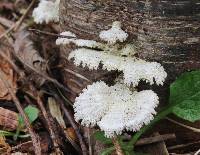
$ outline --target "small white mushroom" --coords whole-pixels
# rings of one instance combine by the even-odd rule
[[[55,2],[45,0],[41,0],[37,8],[34,9],[32,15],[34,19],[35,22],[39,24],[44,23],[54,22],[58,22],[59,20],[59,6],[60,0],[56,0]]]
[[[84,89],[82,94],[76,98],[74,105],[75,115],[76,122],[81,120],[81,124],[87,126],[93,127],[97,124],[107,137],[112,137],[116,134],[118,135],[122,133],[123,130],[138,131],[144,124],[148,124],[153,118],[153,115],[156,114],[155,109],[159,103],[157,94],[156,94],[151,90],[146,90],[139,92],[131,92],[125,85],[121,84],[117,84],[113,86],[109,87],[105,83],[101,81],[102,82],[97,82],[90,85],[85,89]]]
[[[102,39],[104,41],[108,42],[110,44],[114,44],[118,41],[123,42],[127,39],[128,35],[126,32],[121,29],[121,23],[119,21],[115,21],[114,23],[113,21],[112,28],[108,30],[101,31],[99,35],[100,39]]]

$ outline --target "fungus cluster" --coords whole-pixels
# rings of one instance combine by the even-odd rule
[[[40,0],[40,2],[37,8],[34,9],[32,15],[34,19],[35,22],[39,24],[53,22],[58,22],[59,20],[59,6],[60,0],[55,0],[55,2],[44,0]]]
[[[154,62],[149,62],[140,59],[135,56],[136,51],[133,44],[128,44],[121,46],[120,42],[124,42],[127,38],[129,34],[122,30],[120,22],[116,21],[109,30],[101,31],[98,37],[103,41],[101,42],[90,40],[80,39],[76,37],[76,35],[68,31],[60,33],[70,38],[60,37],[55,41],[57,45],[74,43],[78,48],[74,50],[69,54],[68,59],[73,61],[76,66],[86,67],[91,70],[96,70],[99,68],[109,71],[116,70],[122,73],[123,77],[122,82],[118,82],[112,86],[108,86],[105,82],[101,81],[95,82],[91,85],[87,86],[75,100],[74,107],[76,121],[80,121],[82,125],[93,127],[98,125],[101,130],[104,131],[107,137],[112,137],[116,134],[121,134],[124,130],[131,131],[138,131],[144,124],[148,124],[156,113],[155,109],[159,103],[159,99],[156,93],[151,90],[136,91],[131,91],[129,87],[136,87],[141,79],[151,84],[163,85],[167,74],[161,64]]]

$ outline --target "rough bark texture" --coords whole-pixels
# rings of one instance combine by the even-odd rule
[[[168,78],[170,81],[175,79],[177,75],[187,70],[191,70],[196,68],[200,68],[200,4],[199,0],[145,0],[106,0],[102,1],[94,0],[61,0],[60,11],[60,21],[61,31],[68,30],[74,32],[79,38],[98,40],[99,31],[110,28],[112,22],[117,20],[122,22],[123,28],[129,35],[128,41],[135,43],[139,52],[139,57],[160,62],[164,65],[169,75]],[[100,76],[99,71],[94,73],[78,68],[74,68],[70,65],[67,66],[84,75],[93,80]],[[78,92],[83,82],[74,78],[70,77],[67,82],[68,86]],[[72,50],[68,48],[61,53],[65,56]]]
[[[157,61],[163,64],[168,74],[168,78],[165,87],[154,87],[161,97],[162,103],[167,103],[168,86],[177,76],[186,71],[200,68],[200,0],[121,0],[61,0],[60,9],[60,21],[61,31],[70,31],[76,34],[79,38],[99,40],[99,36],[98,35],[101,30],[109,29],[113,21],[121,21],[122,27],[129,35],[128,42],[131,42],[135,44],[139,52],[138,57],[151,61]],[[69,94],[72,101],[75,97],[88,82],[78,78],[70,73],[63,74],[65,83],[75,94]],[[103,77],[108,80],[111,78],[108,76],[102,76],[106,73],[103,71],[90,71],[76,67],[68,61],[63,64],[68,68],[85,76],[92,81]],[[64,48],[63,46],[61,55],[66,57],[74,47],[69,46]]]

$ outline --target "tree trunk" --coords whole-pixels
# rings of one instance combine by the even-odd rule
[[[148,0],[104,0],[100,1],[96,0],[61,0],[60,11],[60,21],[61,31],[71,31],[81,38],[88,39],[99,40],[98,34],[102,30],[109,29],[113,21],[121,21],[122,27],[129,35],[128,41],[134,43],[138,49],[139,53],[139,57],[144,58],[151,61],[152,60],[160,62],[163,64],[168,73],[168,79],[170,82],[176,78],[176,76],[185,71],[200,68],[200,5],[199,0]],[[75,68],[68,64],[67,67],[86,76],[89,79],[94,80],[100,76],[99,71],[94,73],[94,72],[85,71],[85,69]],[[69,82],[71,77],[66,82],[69,87],[75,91],[79,90],[80,83],[83,84],[82,80],[77,82],[73,77],[71,82]],[[66,56],[71,51],[71,47],[62,51],[62,55]]]
[[[154,88],[161,97],[161,103],[167,103],[169,83],[173,81],[177,76],[186,71],[200,68],[200,4],[199,0],[122,0],[61,0],[60,9],[60,21],[61,31],[70,31],[76,34],[80,38],[96,40],[99,41],[99,32],[110,28],[113,21],[120,21],[122,24],[122,29],[126,31],[129,35],[127,42],[133,42],[139,51],[138,55],[139,57],[147,60],[160,62],[165,68],[168,74],[168,78],[165,87]],[[63,74],[65,84],[75,93],[69,94],[71,100],[73,101],[75,97],[89,82],[79,78],[70,73],[67,72]],[[65,61],[64,65],[69,69],[82,75],[93,81],[104,78],[106,80],[112,79],[112,76],[104,76],[107,75],[105,71],[90,71],[82,68],[76,67],[70,62]],[[74,47],[70,46],[62,47],[61,55],[66,57]]]

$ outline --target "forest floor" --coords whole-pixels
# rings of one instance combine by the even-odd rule
[[[33,154],[41,149],[42,154],[69,154],[73,155],[80,154],[85,145],[87,150],[91,149],[94,144],[90,142],[91,132],[87,129],[82,127],[74,121],[72,104],[67,98],[65,91],[69,91],[62,82],[64,77],[61,76],[60,71],[62,65],[59,61],[59,47],[54,43],[59,33],[59,24],[54,23],[46,24],[35,24],[32,17],[32,10],[38,3],[34,0],[1,0],[0,3],[0,89],[0,154],[11,154],[15,155],[26,154]],[[200,147],[200,130],[194,130],[200,127],[200,123],[189,123],[179,119],[174,116],[170,116],[162,121],[142,137],[136,144],[136,150],[154,155],[189,155],[198,154],[197,152]],[[27,120],[24,114],[28,115]]]

